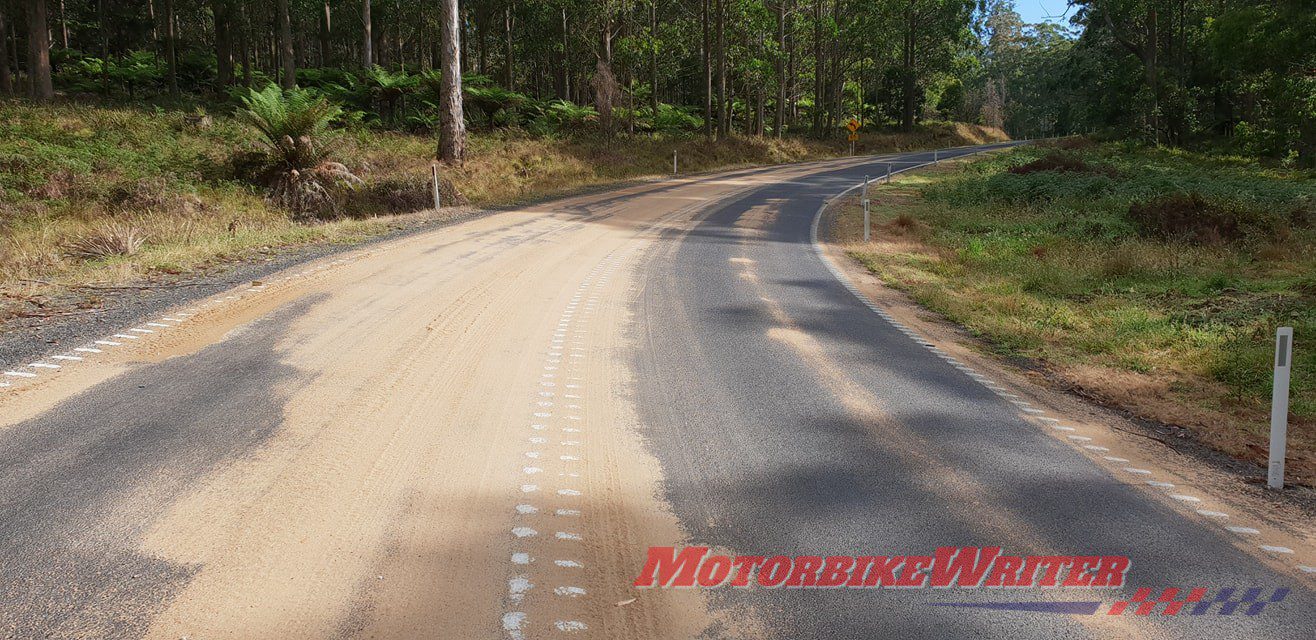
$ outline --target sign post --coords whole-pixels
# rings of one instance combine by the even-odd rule
[[[855,143],[859,137],[857,132],[861,125],[857,120],[852,119],[847,122],[847,128],[849,132],[848,139],[850,146],[850,155],[853,156],[855,152]]]
[[[1289,392],[1292,357],[1292,345],[1293,331],[1292,327],[1280,327],[1276,333],[1276,342],[1272,396],[1271,423],[1268,474],[1268,488],[1283,489],[1284,463],[1286,451],[1287,419],[1289,404]]]

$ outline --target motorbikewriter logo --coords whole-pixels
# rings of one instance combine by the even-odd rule
[[[711,553],[707,546],[650,547],[643,568],[633,584],[636,588],[746,588],[825,589],[848,588],[952,589],[959,588],[1018,589],[1112,589],[1125,587],[1125,577],[1132,563],[1126,556],[1005,555],[999,547],[940,547],[931,555],[792,556],[730,555]],[[1157,590],[1145,587],[1135,589],[1132,597],[1111,602],[1105,615],[1202,615],[1207,613],[1257,615],[1268,604],[1282,602],[1290,589],[1174,587]],[[1100,600],[1016,601],[929,602],[932,606],[1089,615],[1098,613],[1106,603]]]
[[[1129,558],[1122,556],[1003,556],[999,547],[940,547],[930,556],[733,556],[710,554],[710,548],[694,546],[677,551],[675,547],[650,547],[643,570],[633,584],[637,587],[749,587],[752,583],[765,588],[949,588],[994,587],[998,588],[1061,587],[1121,587],[1130,564]]]

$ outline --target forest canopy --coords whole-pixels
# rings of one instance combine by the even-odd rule
[[[1067,24],[1024,24],[1010,0],[464,0],[457,12],[466,121],[476,128],[518,127],[545,134],[601,129],[607,132],[700,132],[711,137],[803,133],[820,137],[838,136],[851,117],[866,126],[912,128],[918,121],[955,120],[1001,127],[1017,138],[1092,133],[1181,146],[1208,146],[1310,166],[1316,160],[1316,3],[1312,0],[1072,0]],[[398,0],[0,0],[0,92],[33,97],[158,102],[172,99],[236,106],[236,90],[273,84],[319,91],[344,109],[342,118],[370,126],[427,131],[438,128],[441,3]]]

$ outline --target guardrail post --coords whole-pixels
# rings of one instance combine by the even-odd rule
[[[1280,327],[1276,333],[1276,341],[1272,395],[1271,422],[1268,475],[1268,486],[1272,489],[1282,489],[1284,482],[1284,464],[1285,460],[1290,378],[1292,359],[1292,347],[1293,331],[1292,327]]]

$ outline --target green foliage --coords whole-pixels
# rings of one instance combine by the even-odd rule
[[[343,165],[329,159],[334,141],[329,129],[333,121],[341,115],[342,109],[315,91],[299,89],[285,91],[274,84],[259,90],[251,90],[241,99],[244,109],[238,115],[261,134],[274,170],[265,178],[270,182],[272,200],[299,215],[338,215],[336,190],[353,187],[362,182]]]
[[[468,119],[475,125],[488,128],[513,126],[521,122],[524,114],[522,109],[534,103],[524,95],[497,85],[485,76],[468,75],[463,78],[463,100]]]
[[[244,109],[238,112],[241,118],[258,130],[274,159],[290,169],[303,169],[313,166],[322,160],[329,150],[329,127],[342,112],[341,108],[317,93],[309,90],[293,89],[286,92],[276,85],[269,85],[259,90],[251,89],[241,99]]]
[[[399,111],[401,102],[419,86],[421,78],[403,71],[391,72],[376,65],[366,72],[364,79],[365,85],[377,104],[381,104],[381,110],[388,120],[395,123],[402,119]]]
[[[541,111],[534,119],[531,124],[531,130],[542,133],[553,132],[567,132],[583,130],[589,123],[597,121],[598,113],[593,107],[586,105],[577,105],[567,100],[555,100],[544,105]]]
[[[165,64],[152,53],[143,51],[136,51],[121,57],[110,59],[108,66],[108,75],[111,80],[126,90],[131,98],[137,91],[144,88],[154,88],[160,86],[165,75]]]
[[[703,125],[703,118],[694,114],[692,109],[687,109],[664,103],[660,103],[656,116],[647,108],[641,111],[642,117],[647,120],[652,130],[670,133],[685,132],[693,132],[699,130]]]
[[[1115,144],[1096,147],[1066,142],[1076,147],[1065,152],[1090,170],[1010,171],[1046,159],[1055,149],[1022,148],[935,176],[918,190],[923,198],[899,209],[922,224],[919,239],[936,248],[931,257],[899,256],[886,261],[870,256],[870,264],[881,274],[1008,351],[1061,364],[1091,364],[1170,377],[1189,376],[1226,390],[1229,396],[1193,400],[1231,411],[1242,405],[1263,412],[1269,395],[1269,363],[1276,326],[1292,326],[1304,336],[1316,333],[1316,173],[1267,169],[1255,161]],[[1306,420],[1316,419],[1316,349],[1295,358],[1294,413]]]

